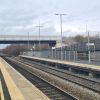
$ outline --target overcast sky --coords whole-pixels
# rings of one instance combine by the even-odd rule
[[[28,31],[29,32],[33,35],[38,35],[38,28],[36,27],[38,24],[40,19],[40,22],[43,27],[41,30],[41,34],[44,35],[59,35],[60,30],[59,17],[59,16],[54,15],[57,13],[64,13],[68,15],[64,16],[63,17],[63,35],[69,36],[70,35],[74,35],[78,33],[82,34],[85,30],[86,24],[88,25],[88,30],[91,31],[95,31],[99,32],[100,30],[100,0],[0,0],[0,34],[13,34],[13,35],[17,34],[21,34],[26,35]]]

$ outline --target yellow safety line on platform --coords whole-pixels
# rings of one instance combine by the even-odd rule
[[[10,95],[11,99],[12,100],[25,100],[25,99],[18,88],[17,87],[9,74],[6,69],[8,68],[6,63],[5,62],[1,57],[0,59],[0,68],[3,74],[4,78],[5,81]]]
[[[2,85],[0,80],[0,100],[5,100],[4,97]]]

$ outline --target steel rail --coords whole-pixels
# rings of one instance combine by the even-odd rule
[[[69,81],[82,86],[87,88],[98,93],[100,93],[100,82],[90,79],[80,76],[72,74],[73,73],[68,73],[64,71],[52,68],[53,67],[48,67],[42,64],[41,64],[31,61],[23,60],[25,61],[20,60],[19,61],[23,63],[32,66],[30,67],[34,67],[46,72],[47,72],[53,75],[57,76],[61,78]],[[33,64],[35,65],[32,65]]]
[[[11,59],[5,59],[8,63],[22,74],[30,81],[38,88],[51,99],[54,100],[78,100],[78,99],[64,91],[60,89],[59,89],[55,86],[51,84],[42,78],[41,78],[30,71],[31,70],[26,69],[26,67],[20,67],[23,66],[19,64],[18,61],[15,61]]]

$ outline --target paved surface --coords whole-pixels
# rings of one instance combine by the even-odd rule
[[[2,72],[8,88],[10,95],[12,99],[13,100],[51,100],[39,90],[27,80],[19,73],[13,68],[8,64],[1,58],[0,59],[0,67]]]

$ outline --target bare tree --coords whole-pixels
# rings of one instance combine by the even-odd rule
[[[84,42],[85,41],[85,37],[81,35],[77,35],[74,37],[74,41],[78,43],[80,42]]]

